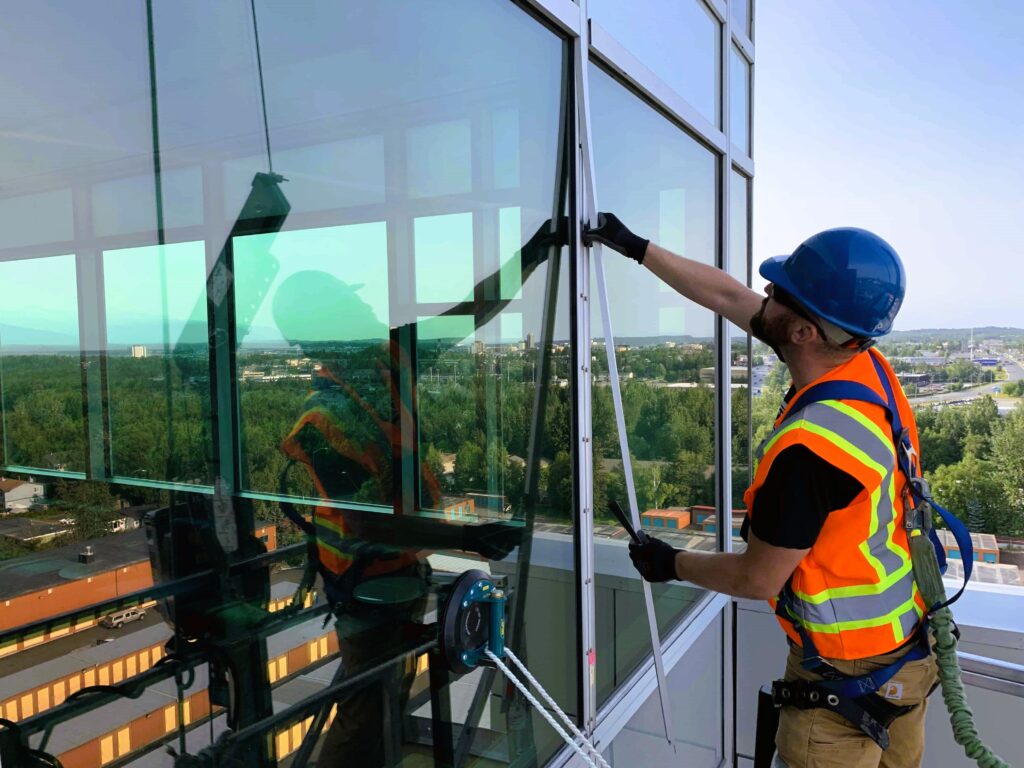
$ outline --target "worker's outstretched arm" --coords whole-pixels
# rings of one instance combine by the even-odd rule
[[[596,227],[585,229],[584,239],[601,243],[641,264],[683,296],[724,316],[743,330],[750,332],[750,318],[760,309],[763,298],[722,270],[673,253],[632,233],[613,213],[599,213]]]
[[[642,544],[630,543],[629,548],[631,560],[644,579],[653,582],[681,580],[690,582],[711,590],[737,597],[753,599],[769,599],[779,594],[793,572],[810,550],[785,548],[767,544],[750,531],[748,547],[741,553],[722,553],[687,551],[674,548],[666,542],[649,535]]]

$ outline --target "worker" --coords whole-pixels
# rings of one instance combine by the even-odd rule
[[[885,407],[859,399],[816,400],[805,406],[800,397],[822,382],[853,382],[894,398],[914,451],[919,447],[913,413],[890,365],[872,344],[890,330],[905,294],[905,271],[896,251],[878,236],[857,228],[830,229],[808,238],[791,255],[767,259],[758,271],[768,281],[764,298],[720,269],[675,254],[631,232],[615,215],[601,213],[596,227],[585,229],[585,240],[602,244],[636,261],[685,297],[721,315],[770,346],[788,367],[793,380],[769,436],[756,452],[757,470],[744,498],[747,510],[742,532],[748,546],[741,553],[704,553],[679,550],[656,538],[630,545],[630,558],[647,582],[681,580],[736,597],[770,600],[791,646],[783,679],[773,683],[778,712],[775,765],[791,768],[908,768],[922,764],[926,699],[938,682],[937,667],[921,626],[926,607],[915,584],[904,523],[905,485]],[[864,682],[866,695],[835,697],[818,680]]]

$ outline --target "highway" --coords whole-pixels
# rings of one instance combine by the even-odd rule
[[[1008,381],[1017,381],[1024,380],[1024,370],[1019,361],[1003,357],[1002,364],[1008,376],[1006,380],[962,389],[961,391],[909,398],[912,405],[919,406],[972,400],[987,395],[993,396],[996,400],[1002,414],[1018,406],[1019,399],[1002,397],[996,390],[1001,390],[1003,385]]]

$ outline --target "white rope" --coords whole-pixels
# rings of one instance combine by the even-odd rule
[[[583,746],[589,750],[601,768],[611,768],[597,749],[577,727],[551,696],[529,671],[523,663],[507,646],[504,654],[513,664],[534,689],[538,691],[548,704],[559,716],[563,722],[576,738],[582,742]]]
[[[586,753],[558,723],[555,719],[530,692],[528,688],[512,672],[491,650],[485,649],[485,654],[505,675],[534,707],[568,745],[572,747],[576,752],[590,768],[598,768],[597,764]]]

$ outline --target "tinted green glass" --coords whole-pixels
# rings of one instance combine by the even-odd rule
[[[49,526],[65,526],[37,553],[3,542],[0,632],[58,611],[47,590],[70,590],[84,616],[0,642],[0,652],[28,662],[33,680],[55,681],[60,660],[24,649],[60,637],[75,654],[92,644],[86,632],[113,610],[109,602],[161,581],[175,584],[142,623],[95,650],[111,667],[83,685],[116,683],[153,668],[123,642],[150,632],[155,646],[197,650],[196,637],[225,648],[235,716],[259,734],[236,751],[253,765],[288,764],[300,749],[310,715],[274,722],[273,711],[378,664],[378,678],[329,697],[317,751],[354,765],[409,761],[453,750],[465,724],[474,726],[465,762],[546,761],[562,744],[545,723],[481,670],[450,678],[427,652],[440,635],[439,612],[455,576],[477,567],[511,589],[506,638],[561,704],[574,715],[579,683],[574,544],[568,259],[545,223],[568,208],[566,43],[528,13],[506,1],[310,3],[298,14],[291,2],[183,0],[172,4],[121,2],[90,10],[70,2],[4,18],[6,52],[27,69],[0,87],[10,113],[0,147],[0,276],[16,295],[0,307],[5,463],[59,473]],[[185,730],[189,752],[224,681],[203,662],[187,680],[179,713],[173,680],[155,681],[132,705],[148,722],[143,735],[116,704],[56,726],[48,748],[64,760],[123,761]],[[313,521],[316,555],[303,546],[303,516]],[[21,602],[24,584],[32,586],[30,611]],[[315,595],[304,590],[318,570]]]
[[[79,329],[75,257],[68,255],[0,262],[0,281],[10,293],[0,307],[0,362],[2,366],[4,446],[4,462],[7,466],[36,468],[59,472],[84,472],[86,465],[85,433],[82,412],[82,378],[79,348]]]
[[[108,402],[111,442],[111,470],[115,476],[146,481],[169,481],[196,484],[211,484],[206,461],[211,449],[209,389],[208,327],[206,310],[205,249],[202,241],[161,246],[148,246],[108,251],[103,254],[106,317]]]
[[[706,506],[714,513],[714,395],[715,347],[713,314],[671,291],[646,270],[606,248],[605,262],[625,414],[638,502],[645,525],[676,546],[716,550],[714,523],[699,516],[694,506]],[[662,118],[596,67],[591,69],[591,108],[598,197],[602,209],[614,212],[636,233],[680,254],[710,264],[715,264],[717,241],[715,230],[715,156],[683,132]],[[615,649],[598,657],[598,698],[603,701],[651,650],[638,577],[628,559],[621,531],[606,510],[607,500],[616,499],[626,508],[626,491],[608,377],[601,321],[595,303],[591,323],[595,340],[593,410],[598,589],[596,616],[600,647]],[[656,610],[663,635],[689,611],[704,592],[688,585],[654,587]]]

